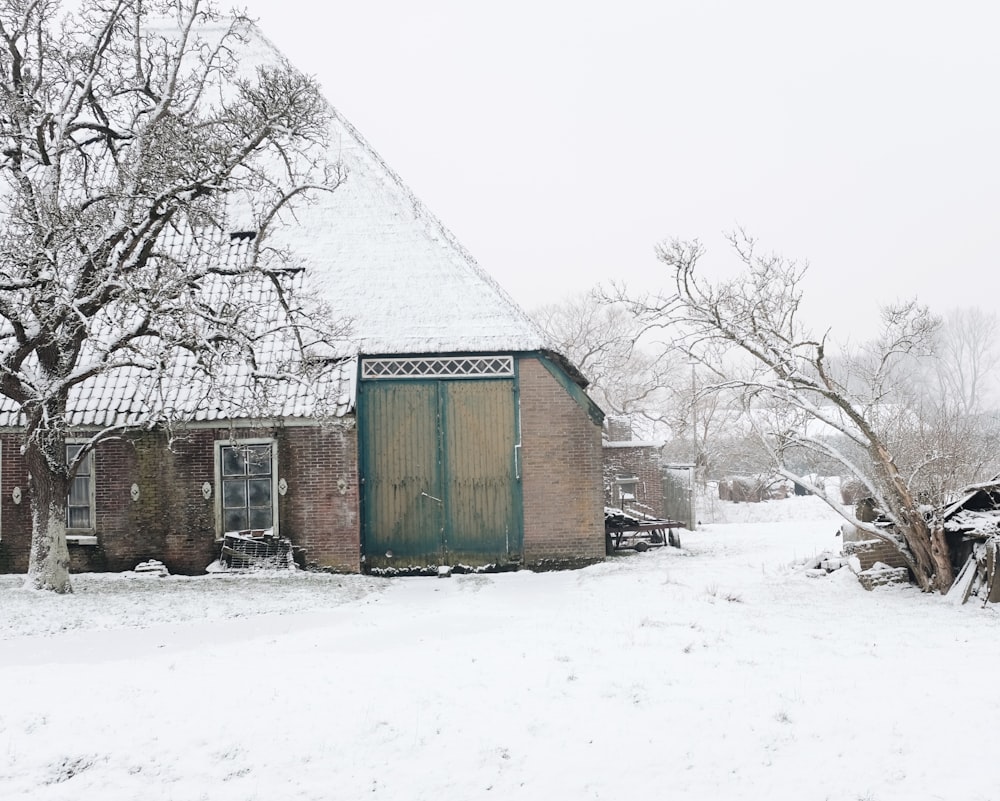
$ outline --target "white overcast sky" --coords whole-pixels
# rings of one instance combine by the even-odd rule
[[[313,0],[247,0],[249,14],[298,67],[318,77],[328,98],[514,297],[527,309],[614,277],[641,286],[662,275],[652,251],[656,242],[669,237],[701,238],[713,263],[729,264],[722,233],[742,225],[770,250],[811,262],[807,291],[814,320],[842,334],[863,334],[877,304],[915,295],[938,311],[965,305],[993,306],[1000,292],[996,271],[1000,240],[1000,110],[998,104],[1000,5],[991,2],[898,0],[815,3],[792,0],[566,0],[317,2]]]

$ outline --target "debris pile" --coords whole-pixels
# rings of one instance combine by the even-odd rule
[[[859,581],[864,588],[869,591],[880,586],[909,584],[909,569],[894,567],[881,562],[877,562],[871,567],[857,573]]]
[[[154,559],[150,559],[135,566],[132,572],[138,575],[156,577],[160,578],[169,576],[170,572],[163,562]]]
[[[289,540],[276,537],[272,529],[253,531],[226,532],[223,537],[219,562],[221,567],[226,570],[255,570],[294,569],[292,545]]]
[[[846,566],[855,569],[857,564],[853,565],[850,557],[838,555],[831,552],[825,552],[805,561],[804,566],[806,575],[812,577],[822,577],[841,568]]]
[[[983,604],[1000,602],[1000,580],[997,576],[998,549],[1000,549],[1000,482],[1000,477],[967,488],[965,494],[943,511],[944,528],[953,554],[962,566],[948,594],[956,604],[963,604],[973,597],[980,599]]]
[[[1000,577],[998,577],[998,561],[1000,561],[1000,535],[994,535],[982,542],[975,543],[970,554],[948,593],[956,604],[963,604],[972,598],[978,598],[983,604],[1000,602]]]
[[[879,561],[865,565],[856,555],[848,553],[847,546],[853,543],[845,543],[845,555],[841,555],[825,552],[807,561],[804,566],[806,575],[810,577],[823,577],[837,570],[847,567],[855,574],[859,582],[866,590],[871,591],[876,587],[909,583],[909,572],[907,568],[894,567]]]

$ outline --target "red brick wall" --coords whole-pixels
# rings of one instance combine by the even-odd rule
[[[20,456],[21,437],[7,434],[0,434],[0,572],[26,572],[29,556],[30,536],[25,536],[25,531],[30,535],[31,520],[27,492],[27,473],[24,461]],[[15,488],[24,494],[20,504],[15,504],[11,498]]]
[[[519,362],[522,485],[524,512],[524,557],[526,566],[539,568],[581,565],[601,560],[604,556],[603,496],[601,429],[537,358],[523,358]]]
[[[308,428],[286,429],[286,435],[279,440],[279,472],[287,478],[288,491],[282,499],[279,511],[282,535],[290,538],[293,543],[304,548],[307,565],[342,572],[358,572],[360,568],[360,534],[357,429],[331,428]],[[284,470],[281,465],[294,465],[294,472]]]
[[[273,429],[193,429],[180,432],[168,449],[164,434],[145,434],[101,444],[94,455],[96,529],[98,545],[70,544],[73,571],[122,571],[150,558],[162,560],[173,573],[200,574],[218,555],[215,519],[215,442],[231,438],[275,438],[278,444],[278,477],[286,480],[289,491],[278,500],[280,534],[290,539],[304,562],[318,568],[357,573],[360,566],[356,429],[298,426]],[[20,435],[1,434],[2,456],[0,474],[0,572],[24,572],[27,568],[30,543],[30,507],[27,496],[27,475],[19,452]],[[19,505],[12,501],[13,487],[20,487],[25,496]],[[201,490],[206,481],[212,486],[212,496],[206,500]],[[139,485],[139,500],[131,499],[132,483]]]
[[[663,470],[660,466],[659,451],[655,446],[605,446],[603,450],[605,471],[605,490],[604,505],[622,508],[615,490],[615,479],[620,476],[633,476],[638,478],[634,501],[625,501],[624,510],[647,516],[664,518]]]
[[[905,568],[907,565],[901,553],[889,543],[882,540],[872,539],[871,540],[849,541],[843,543],[843,554],[850,556],[856,556],[860,562],[861,570],[869,570],[875,563],[880,562],[894,568]]]
[[[162,560],[173,573],[199,574],[218,556],[215,520],[215,442],[233,437],[246,439],[275,437],[278,444],[278,477],[286,480],[288,491],[279,501],[280,534],[290,539],[302,561],[317,568],[354,572],[360,569],[360,532],[356,428],[291,426],[274,429],[190,429],[178,433],[168,450],[164,433],[144,434],[101,444],[94,455],[97,545],[70,545],[73,571],[122,571],[150,558]],[[577,566],[603,559],[604,550],[601,428],[537,358],[519,359],[522,494],[524,511],[524,562],[534,568]],[[0,572],[24,572],[27,568],[30,540],[30,510],[19,434],[1,434],[0,495]],[[20,487],[25,496],[20,505],[12,502],[13,487]],[[202,486],[207,482],[212,488],[212,498],[203,498]],[[138,484],[139,499],[131,499],[131,484]]]

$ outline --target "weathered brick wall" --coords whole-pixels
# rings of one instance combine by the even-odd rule
[[[606,506],[623,507],[616,495],[615,479],[620,476],[634,476],[638,478],[634,501],[625,501],[623,509],[654,517],[664,518],[663,472],[660,464],[659,449],[651,445],[604,445],[603,451],[605,482],[604,502]]]
[[[280,504],[281,534],[290,538],[295,545],[305,549],[305,560],[309,566],[341,572],[357,572],[360,568],[359,488],[356,428],[304,428],[288,429],[279,441],[279,472],[286,476],[288,489]],[[286,472],[280,468],[284,465],[294,465],[294,469]]]
[[[231,438],[276,438],[278,445],[278,478],[284,478],[289,488],[277,504],[280,535],[289,538],[308,564],[319,568],[356,573],[360,567],[356,433],[354,428],[295,426],[272,429],[186,429],[168,447],[165,434],[148,434],[102,443],[94,454],[96,545],[70,544],[71,566],[74,571],[124,571],[147,559],[161,559],[173,573],[199,574],[218,556],[215,515],[215,442]],[[3,433],[0,484],[0,572],[25,572],[28,562],[31,526],[25,467],[19,451],[20,435]],[[14,488],[20,486],[24,500],[16,505],[12,498]],[[213,491],[207,500],[201,488],[207,482]],[[139,487],[139,499],[133,500],[131,490],[133,483]]]
[[[601,560],[604,556],[602,453],[600,427],[536,358],[523,358],[519,363],[522,485],[524,512],[524,557],[526,566],[539,568],[581,565]]]
[[[852,541],[844,542],[843,547],[844,555],[855,556],[860,560],[861,570],[869,570],[875,563],[880,562],[894,568],[903,568],[907,567],[906,563],[899,551],[887,542],[876,539]]]
[[[0,433],[0,572],[26,572],[29,556],[31,520],[27,492],[27,473],[25,464],[20,454],[21,436]],[[12,498],[15,488],[24,495],[20,504],[15,504]]]

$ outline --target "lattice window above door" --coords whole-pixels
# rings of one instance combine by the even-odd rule
[[[361,379],[402,379],[508,377],[514,377],[514,361],[511,355],[487,355],[483,356],[442,357],[392,357],[364,359],[361,366]]]

